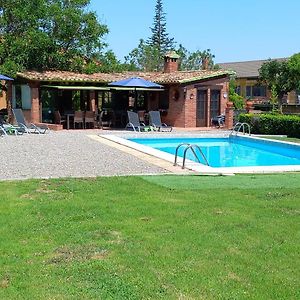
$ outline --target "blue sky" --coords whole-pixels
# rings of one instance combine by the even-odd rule
[[[210,48],[215,57],[215,62],[227,62],[286,57],[300,51],[300,0],[294,0],[182,0],[163,0],[164,9],[167,21],[167,27],[170,37],[174,37],[177,42],[182,44],[190,51],[203,50]],[[151,34],[149,29],[153,24],[154,11],[156,0],[91,0],[90,9],[96,11],[100,22],[105,23],[109,28],[110,32],[105,38],[110,47],[121,61],[138,44],[140,38],[147,39]]]

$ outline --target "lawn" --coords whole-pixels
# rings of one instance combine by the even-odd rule
[[[300,241],[300,173],[271,175],[247,175],[224,177],[186,176],[154,176],[83,179],[36,180],[13,182],[0,182],[0,267],[0,299],[300,299],[300,266],[299,261]]]

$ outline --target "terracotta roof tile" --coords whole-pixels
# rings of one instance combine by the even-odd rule
[[[108,83],[132,77],[139,77],[155,82],[159,84],[163,84],[186,83],[215,77],[224,76],[231,74],[233,72],[222,70],[212,71],[202,70],[197,71],[179,71],[170,73],[152,72],[134,72],[112,73],[105,73],[83,74],[71,72],[63,71],[46,71],[42,72],[34,71],[27,71],[17,74],[17,77],[29,80],[36,81],[77,82]]]

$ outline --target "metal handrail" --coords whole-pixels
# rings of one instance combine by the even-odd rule
[[[175,157],[174,166],[178,165],[177,164],[177,160],[179,148],[181,148],[183,146],[189,146],[192,144],[188,143],[183,143],[179,144],[176,148],[175,153]]]
[[[197,148],[199,151],[207,166],[209,166],[209,164],[203,152],[199,146],[195,144],[185,143],[181,143],[176,147],[175,156],[174,166],[178,165],[177,164],[178,153],[179,149],[183,146],[187,146],[186,147],[184,151],[183,160],[182,169],[184,169],[185,165],[187,151],[190,149],[194,155],[194,156],[198,162],[198,163],[202,163],[201,162],[194,148]]]
[[[248,123],[243,123],[239,122],[237,123],[236,123],[230,133],[231,136],[235,131],[236,136],[240,131],[242,128],[243,132],[243,136],[244,135],[246,134],[245,129],[246,126],[248,130],[248,134],[251,135],[251,131],[250,126]]]
[[[182,169],[184,169],[185,166],[186,154],[189,149],[191,149],[192,152],[199,163],[201,163],[198,157],[198,156],[195,151],[194,148],[195,146],[198,149],[205,162],[208,167],[209,165],[209,164],[203,152],[199,146],[195,144],[191,144],[193,145],[190,145],[185,149],[183,159]]]

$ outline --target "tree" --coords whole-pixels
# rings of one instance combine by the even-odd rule
[[[238,109],[242,109],[244,106],[244,102],[243,97],[236,93],[236,82],[234,78],[231,78],[230,82],[229,83],[229,101],[232,102],[233,102],[235,108]]]
[[[212,54],[210,49],[207,49],[203,51],[198,50],[194,52],[190,52],[184,47],[180,44],[178,49],[176,51],[180,56],[180,60],[179,69],[182,70],[193,70],[208,69],[210,70],[215,68],[214,61],[213,62],[214,55]]]
[[[153,27],[150,28],[152,33],[151,37],[146,41],[141,39],[138,46],[131,51],[128,56],[125,57],[126,66],[132,70],[151,71],[159,71],[163,69],[163,58],[166,53],[171,50],[175,50],[175,43],[174,38],[169,38],[169,35],[166,30],[166,19],[165,14],[163,11],[163,7],[162,0],[157,0],[155,8],[155,13]],[[202,51],[198,50],[194,52],[190,52],[180,43],[176,51],[180,57],[179,64],[179,70],[198,70],[202,68],[210,69],[214,69],[216,68],[213,61],[214,56],[209,49]]]
[[[102,42],[102,38],[108,31],[107,26],[99,23],[95,13],[86,10],[91,0],[53,0],[49,1],[41,0],[33,0],[29,1],[17,0],[1,0],[0,13],[0,71],[9,75],[14,76],[16,72],[26,69],[33,69],[42,70],[51,69],[77,71],[82,71],[89,70],[90,66],[94,64],[95,60],[101,51],[106,45]]]
[[[149,46],[155,47],[158,51],[158,53],[162,56],[167,52],[174,49],[174,47],[175,43],[174,38],[169,38],[169,34],[167,33],[166,26],[166,15],[163,10],[163,7],[162,0],[157,0],[155,8],[155,14],[154,18],[153,27],[150,27],[152,34],[150,38],[149,38],[147,42]]]
[[[130,52],[128,56],[125,57],[125,63],[126,63],[128,67],[129,65],[131,70],[142,71],[160,71],[162,62],[163,60],[159,53],[158,49],[148,44],[142,39],[141,39],[137,48],[135,48]]]
[[[291,84],[295,89],[300,90],[300,53],[297,53],[290,57],[289,61],[288,62],[288,67],[290,71],[291,79],[290,77],[291,83]]]
[[[269,60],[269,61],[263,64],[259,70],[259,81],[265,83],[269,89],[274,91],[272,92],[278,96],[278,105],[280,112],[282,109],[283,96],[294,89],[295,89],[295,83],[292,78],[291,73],[289,66],[288,61]]]
[[[163,66],[163,57],[169,50],[173,50],[175,45],[174,38],[169,38],[169,35],[166,30],[166,19],[165,14],[163,11],[163,7],[162,0],[157,0],[155,8],[155,14],[154,18],[153,27],[150,27],[152,34],[150,38],[145,42],[142,38],[140,41],[138,47],[134,48],[125,59],[126,63],[137,70],[150,71],[158,71],[162,70]]]

